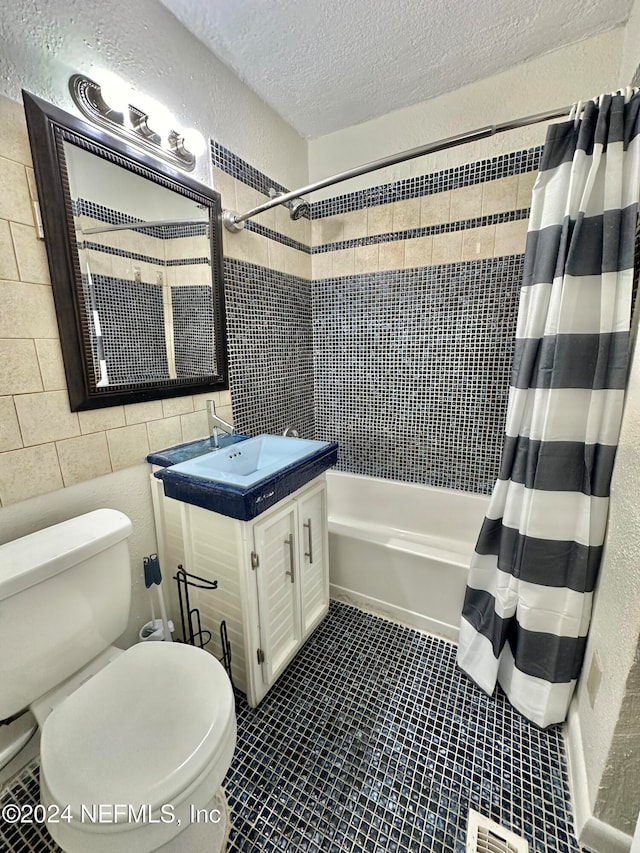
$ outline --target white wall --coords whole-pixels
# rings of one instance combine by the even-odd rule
[[[309,146],[309,181],[318,180],[364,163],[421,145],[497,123],[565,106],[619,86],[619,67],[625,28],[618,28],[571,46],[553,52],[503,73],[466,86],[456,91],[310,141]],[[532,127],[509,131],[493,137],[447,150],[372,173],[319,192],[311,197],[315,200],[394,180],[415,176],[507,152],[544,144],[545,124],[539,124]]]
[[[0,93],[18,102],[23,88],[70,112],[76,112],[68,90],[68,79],[74,73],[83,73],[99,82],[103,71],[114,72],[138,91],[163,103],[184,127],[194,126],[207,138],[214,138],[286,186],[304,184],[307,176],[307,142],[223,65],[160,4],[152,0],[103,0],[99,4],[73,0],[22,0],[18,3],[1,0],[2,46],[0,53]],[[199,157],[194,177],[209,184],[208,156]]]

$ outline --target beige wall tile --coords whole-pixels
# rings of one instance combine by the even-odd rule
[[[285,247],[285,273],[294,276],[307,279],[310,277],[308,273],[308,266],[310,262],[310,256],[300,250],[289,247]]]
[[[314,280],[318,280],[331,277],[333,268],[332,253],[330,252],[322,252],[324,253],[312,254],[312,272]]]
[[[276,208],[272,208],[253,218],[253,221],[265,227],[275,231],[277,230]],[[267,196],[261,193],[258,193],[258,204],[261,204],[270,199]],[[244,210],[237,211],[240,213],[246,212]]]
[[[170,418],[193,411],[194,409],[193,400],[193,396],[183,396],[185,397],[166,398],[161,401],[163,416],[165,418]]]
[[[33,217],[30,196],[25,167],[18,163],[0,156],[0,218],[33,226]]]
[[[129,425],[159,419],[163,417],[162,401],[158,400],[131,404],[124,405],[126,423]]]
[[[429,266],[431,262],[433,239],[431,236],[410,239],[405,242],[405,267],[409,268]]]
[[[393,209],[391,204],[371,206],[367,210],[367,234],[370,236],[386,233],[390,233],[393,229]]]
[[[114,406],[101,409],[82,411],[78,412],[80,426],[82,434],[86,434],[113,429],[126,425],[124,406]]]
[[[354,251],[354,270],[356,274],[364,274],[372,272],[377,272],[379,268],[379,244],[372,244],[355,248]]]
[[[353,247],[348,249],[340,250],[331,253],[333,259],[332,272],[333,276],[344,276],[353,275],[355,271],[355,262],[354,251]]]
[[[482,214],[487,215],[516,209],[517,205],[518,179],[518,175],[487,182],[483,184]]]
[[[285,245],[276,240],[268,240],[268,263],[266,264],[268,268],[277,271],[284,272],[286,265],[286,249]]]
[[[66,389],[66,381],[60,341],[57,339],[40,339],[35,341],[36,351],[43,383],[44,390],[61,390]]]
[[[428,195],[421,198],[421,205],[420,224],[422,227],[432,225],[448,223],[450,214],[450,191]]]
[[[516,205],[517,209],[523,209],[530,208],[532,199],[533,187],[539,172],[531,171],[517,176],[518,182]]]
[[[312,221],[311,225],[312,231],[312,246],[318,246],[343,240],[344,229],[343,224],[343,219],[339,216],[327,217]]]
[[[156,451],[182,443],[182,436],[180,416],[177,416],[147,423],[147,429],[150,451]]]
[[[17,260],[20,280],[36,284],[50,284],[50,279],[47,258],[44,241],[40,240],[34,227],[11,222],[10,226]]]
[[[216,405],[231,405],[231,394],[229,390],[223,391],[212,391],[201,394],[193,395],[193,407],[194,411],[206,410],[207,406],[207,400],[212,399],[215,401]]]
[[[218,415],[225,420],[230,424],[233,425],[233,416],[232,407],[229,405],[219,405],[216,410]]]
[[[58,331],[51,287],[46,286],[0,281],[0,301],[2,305],[0,312],[0,338],[58,338]]]
[[[482,183],[450,191],[450,213],[449,222],[456,222],[479,217],[482,213],[483,187]]]
[[[11,280],[18,280],[18,269],[9,225],[8,221],[0,219],[0,279]]]
[[[0,397],[0,452],[21,448],[23,444],[18,422],[17,415],[12,397],[8,396],[4,397]]]
[[[379,256],[378,258],[379,270],[390,270],[403,269],[405,265],[405,246],[404,241],[400,240],[401,241],[385,242],[379,244]]]
[[[295,228],[295,223],[290,219],[289,209],[284,206],[280,205],[272,209],[275,211],[275,231],[282,235],[283,235],[296,239],[295,235],[297,232]]]
[[[526,244],[528,221],[525,219],[496,225],[494,253],[495,257],[506,255],[520,254],[524,253]]]
[[[15,403],[23,439],[25,446],[47,443],[75,436],[80,434],[79,420],[76,413],[70,411],[67,391],[48,391],[35,394],[26,394],[15,397]]]
[[[261,200],[259,192],[242,181],[236,180],[235,187],[236,200],[237,208],[237,212],[241,214],[257,206]]]
[[[395,232],[420,227],[421,209],[421,198],[412,198],[391,204],[393,221],[392,230]]]
[[[63,484],[55,445],[50,443],[4,453],[0,458],[0,501],[5,506],[62,488]]]
[[[470,229],[462,232],[462,259],[466,261],[477,260],[494,256],[495,230],[496,226],[492,225],[474,229]]]
[[[111,462],[105,432],[101,432],[55,442],[64,485],[68,486],[111,473]]]
[[[5,157],[26,165],[31,165],[31,156],[23,105],[0,95],[0,150]]]
[[[209,434],[207,413],[203,410],[199,410],[192,413],[181,416],[181,422],[183,441],[189,441],[200,438],[205,437]],[[223,419],[228,420],[223,413],[226,407],[221,406],[217,408],[217,412]]]
[[[342,215],[343,227],[343,240],[358,239],[367,236],[367,208],[362,209],[349,212]]]
[[[149,451],[147,429],[145,423],[141,423],[121,428],[109,430],[106,434],[110,453],[112,469],[115,471],[144,462]]]
[[[33,340],[11,339],[0,340],[0,393],[8,395],[42,391],[43,387],[35,346]]]
[[[248,248],[249,254],[249,262],[265,267],[269,267],[269,244],[273,243],[274,241],[256,233],[248,232],[249,238]],[[208,268],[206,274],[210,276]]]
[[[462,231],[454,231],[447,233],[434,235],[432,247],[432,265],[452,263],[460,261],[462,252]]]
[[[220,193],[223,208],[232,210],[238,212],[235,186],[236,182],[234,178],[215,166],[212,171],[213,173],[213,185],[215,190]]]

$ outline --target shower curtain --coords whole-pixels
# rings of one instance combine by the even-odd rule
[[[461,623],[457,664],[489,695],[499,683],[516,709],[540,727],[564,721],[583,659],[595,585],[604,542],[611,474],[619,434],[628,362],[635,236],[640,186],[640,93],[632,96],[608,95],[587,103],[581,120],[561,122],[549,128],[532,200],[519,309],[504,442],[500,470],[472,560]]]

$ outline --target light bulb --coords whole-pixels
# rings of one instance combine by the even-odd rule
[[[105,74],[104,81],[100,83],[100,92],[103,99],[111,110],[123,114],[125,123],[128,124],[129,120],[129,104],[131,103],[133,91],[131,87],[113,73]]]
[[[167,143],[170,132],[175,129],[177,122],[169,110],[163,105],[155,101],[148,103],[148,115],[147,124],[150,129],[160,136],[163,144]]]
[[[194,128],[187,128],[179,132],[183,140],[183,147],[196,157],[204,153],[206,149],[206,142],[202,134]]]

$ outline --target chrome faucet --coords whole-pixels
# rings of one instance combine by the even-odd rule
[[[219,432],[220,430],[230,435],[235,435],[235,427],[216,414],[215,400],[209,399],[207,402],[207,409],[209,429],[212,442],[212,446],[216,449],[220,447],[219,440]]]

